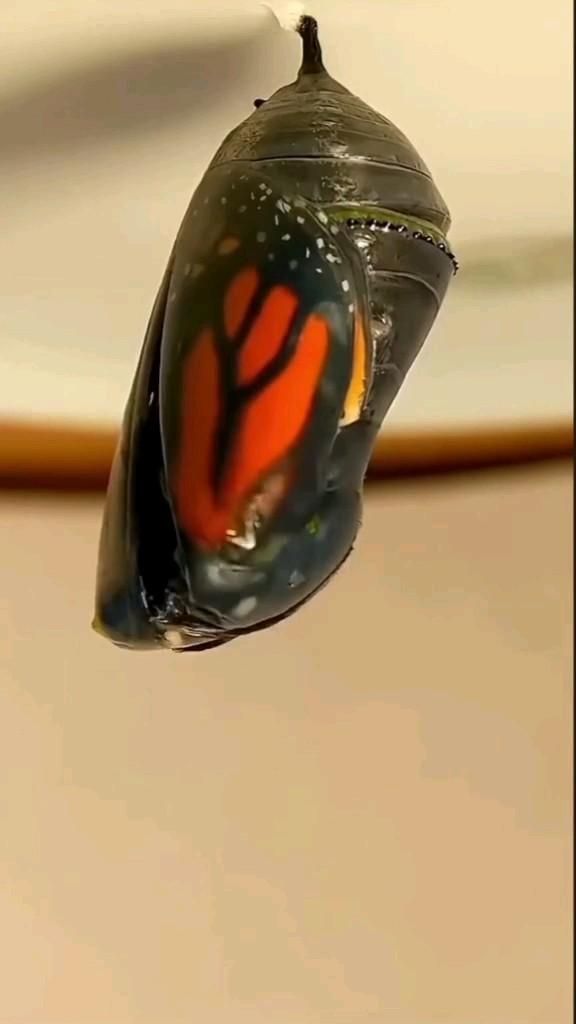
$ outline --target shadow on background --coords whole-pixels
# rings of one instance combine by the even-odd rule
[[[480,290],[490,288],[502,291],[512,288],[542,288],[552,285],[571,282],[573,273],[573,240],[568,234],[546,237],[539,235],[520,237],[498,236],[494,238],[470,240],[457,248],[461,267],[457,283]]]
[[[246,38],[235,36],[226,41],[164,42],[155,47],[103,58],[88,65],[72,68],[29,84],[0,102],[0,163],[37,161],[47,154],[74,152],[117,140],[159,132],[168,125],[188,120],[193,122],[200,111],[205,117],[237,90],[242,80],[251,80],[255,66],[266,68],[271,55],[265,41],[269,34],[267,29]],[[291,48],[278,36],[274,42],[274,55],[282,57],[283,44],[288,58]],[[246,116],[251,113],[248,96]]]

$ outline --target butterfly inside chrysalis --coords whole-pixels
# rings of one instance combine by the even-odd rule
[[[360,523],[362,482],[379,428],[435,318],[456,265],[446,240],[450,216],[426,166],[400,131],[337,82],[325,71],[315,20],[307,16],[298,23],[304,54],[297,81],[256,104],[253,114],[225,138],[192,199],[173,248],[150,320],[127,407],[109,484],[100,545],[94,628],[117,644],[133,648],[206,649],[282,620],[315,594],[340,567],[352,549]]]

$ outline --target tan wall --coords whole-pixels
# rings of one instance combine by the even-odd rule
[[[120,653],[89,632],[100,502],[0,496],[0,1024],[519,1024],[566,1024],[569,1018],[570,790],[570,478],[565,470],[368,491],[365,526],[356,554],[332,585],[296,617],[272,631],[197,658]],[[297,41],[272,29],[253,0],[122,4],[114,0],[10,0],[2,13],[0,83],[0,416],[117,423],[162,265],[191,190],[223,134],[247,113],[251,100],[294,76]],[[571,12],[565,0],[544,4],[316,0],[331,71],[403,127],[429,163],[454,213],[453,239],[466,268],[390,419],[390,430],[554,422],[570,417]],[[220,54],[227,71],[217,79],[207,43]]]
[[[416,1024],[568,1024],[570,1007],[570,515],[571,480],[564,470],[368,491],[365,526],[355,555],[332,585],[298,615],[276,629],[203,656],[139,655],[117,651],[88,630],[100,505],[96,501],[2,498],[0,510],[0,1024]]]
[[[252,100],[293,79],[299,58],[296,38],[274,27],[257,0],[180,0],[119,3],[115,0],[8,0],[8,14],[3,13],[0,73],[0,415],[119,421],[152,299],[177,227],[191,194],[223,135],[250,112]],[[565,0],[544,4],[491,0],[475,5],[457,0],[427,3],[422,0],[319,0],[311,5],[321,21],[327,61],[334,75],[395,121],[410,136],[433,171],[454,215],[453,241],[463,266],[429,343],[391,415],[390,426],[428,428],[519,421],[544,422],[570,416],[572,135],[571,120],[571,5]]]

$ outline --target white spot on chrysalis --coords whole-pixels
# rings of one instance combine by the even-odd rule
[[[306,258],[310,258],[311,254],[311,252],[309,248],[306,248],[305,253]]]
[[[247,211],[247,207],[246,205],[242,205],[241,207],[240,205],[239,211],[240,213],[244,213]]]
[[[244,618],[252,613],[257,605],[257,598],[253,595],[244,598],[240,600],[233,610],[233,615],[237,618]]]
[[[318,218],[322,223],[327,224],[328,222],[328,218],[324,212],[323,211],[319,211],[317,217],[318,215]]]
[[[282,236],[282,241],[290,241],[291,237],[292,236],[288,233]]]
[[[316,241],[317,248],[320,250],[324,248],[325,247],[325,243],[323,239],[319,237]]]
[[[323,272],[321,268],[317,267],[316,266],[316,271],[318,274],[322,274]]]
[[[294,271],[298,266],[298,261],[296,260],[291,260],[289,264],[289,268]]]
[[[266,189],[266,184],[262,183],[259,185],[259,189],[265,191]]]
[[[297,222],[300,224],[304,224],[306,219],[298,215],[296,218]]]
[[[299,585],[305,581],[305,577],[300,570],[296,569],[290,574],[288,582],[290,587],[295,587]]]
[[[275,254],[273,253],[269,253],[268,256],[268,260],[270,261],[274,261],[275,257]]]
[[[175,629],[168,629],[164,634],[165,641],[169,646],[173,648],[180,647],[183,642],[183,634],[179,630]]]
[[[208,582],[221,587],[223,583],[222,575],[223,576],[221,565],[217,562],[208,562],[205,566],[204,570],[205,576]]]
[[[348,311],[351,313],[355,312],[354,311],[354,306],[351,302],[348,306]]]
[[[276,205],[279,210],[284,213],[289,213],[291,210],[291,205],[282,199],[277,201]]]
[[[267,236],[265,232],[258,232],[256,237],[258,242],[263,244],[266,240]]]
[[[275,215],[274,218],[274,222],[276,226],[279,226],[279,219],[278,215]]]
[[[347,280],[343,280],[342,283],[342,289],[345,293],[349,292],[350,288],[350,284]]]
[[[220,201],[222,205],[226,205],[227,203],[227,198],[224,196],[222,196]]]

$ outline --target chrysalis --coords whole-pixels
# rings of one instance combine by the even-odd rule
[[[434,320],[456,265],[446,240],[450,216],[428,170],[406,138],[394,126],[330,77],[323,64],[315,20],[304,16],[297,27],[303,41],[303,61],[296,81],[256,104],[256,110],[224,140],[193,197],[181,226],[151,315],[110,478],[100,545],[95,628],[115,643],[132,648],[206,649],[275,623],[296,610],[328,581],[350,553],[359,527],[363,478],[379,428]]]

